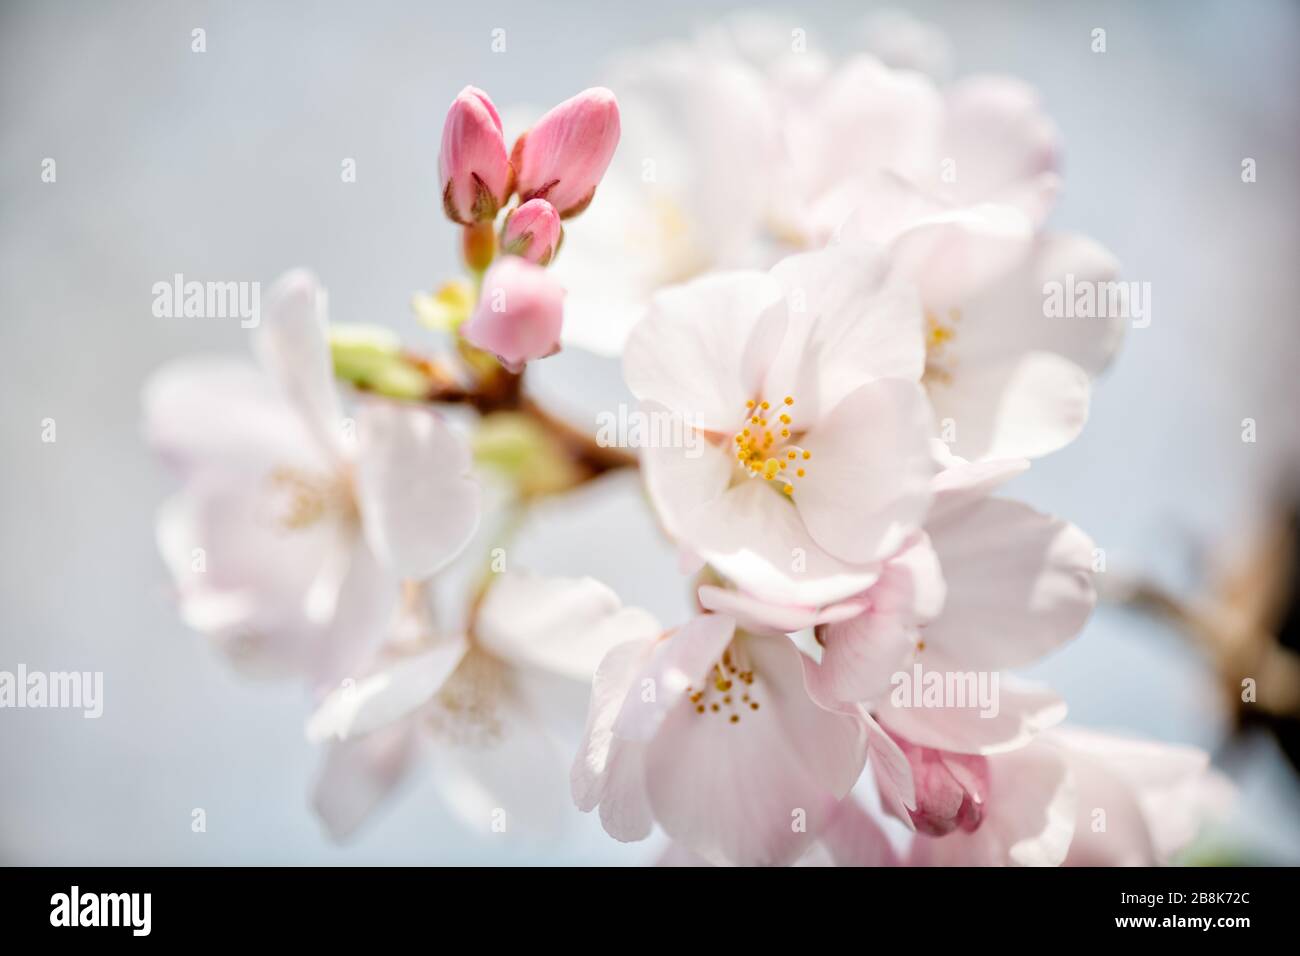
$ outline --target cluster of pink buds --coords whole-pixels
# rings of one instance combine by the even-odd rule
[[[505,367],[516,372],[528,362],[559,350],[564,290],[544,270],[558,252],[563,238],[562,220],[578,215],[588,206],[612,158],[621,130],[615,96],[605,88],[591,88],[551,109],[507,151],[501,118],[486,92],[467,86],[452,103],[444,125],[439,161],[443,206],[448,217],[463,227],[462,250],[466,264],[483,278],[475,313],[460,331],[469,344],[496,355]],[[506,213],[498,241],[495,220],[514,194],[519,203]]]

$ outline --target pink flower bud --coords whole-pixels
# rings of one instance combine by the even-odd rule
[[[588,89],[553,108],[515,143],[511,161],[518,177],[519,194],[524,202],[536,198],[545,198],[566,218],[577,215],[590,203],[597,185],[610,163],[620,135],[620,123],[617,103],[612,91],[600,87]]]
[[[558,249],[562,236],[560,215],[553,205],[544,199],[533,199],[524,203],[508,214],[502,230],[501,245],[504,252],[519,256],[543,266],[548,264]]]
[[[526,362],[553,354],[559,350],[562,324],[564,291],[557,281],[541,267],[516,256],[505,256],[497,261],[485,275],[478,304],[473,315],[462,327],[462,334],[471,345],[494,354],[511,372],[519,372]]]
[[[964,755],[917,746],[901,739],[897,741],[907,757],[913,774],[917,806],[909,814],[918,831],[931,836],[942,836],[959,828],[967,832],[974,832],[982,822],[988,787],[987,758],[975,755]]]
[[[507,155],[500,118],[492,102],[483,91],[467,86],[453,101],[445,120],[439,156],[439,169],[444,209],[450,219],[464,225],[493,219],[512,191],[512,172]]]

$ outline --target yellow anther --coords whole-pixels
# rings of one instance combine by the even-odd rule
[[[775,476],[779,468],[779,462],[774,458],[769,458],[764,462],[763,471],[765,478],[770,479]]]
[[[793,450],[789,450],[787,453],[787,458],[790,460],[796,460],[797,453]]]
[[[792,495],[794,488],[793,484],[786,484],[784,486],[783,491],[787,496]]]
[[[787,466],[787,465],[786,461],[780,461],[779,464],[780,469],[784,471]]]
[[[805,449],[802,454],[802,458],[805,460],[809,460],[811,457],[811,452]]]
[[[759,407],[765,411],[770,409],[770,405],[767,401],[763,401]]]
[[[783,428],[781,431],[781,437],[786,438],[784,437],[789,437],[790,433],[788,428]]]
[[[805,471],[803,468],[799,468],[796,472],[797,477],[805,477]]]
[[[755,407],[755,403],[752,399],[746,402],[747,409],[752,409]]]
[[[792,396],[786,396],[784,399],[784,404],[788,406],[793,404],[794,400]]]
[[[791,423],[791,418],[789,415],[783,414],[780,416],[780,420],[783,424],[788,425]]]

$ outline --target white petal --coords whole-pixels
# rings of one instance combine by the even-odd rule
[[[327,296],[318,279],[307,270],[293,270],[280,277],[268,292],[261,320],[254,337],[254,348],[262,365],[279,383],[290,401],[299,411],[324,453],[334,458],[341,458],[342,413],[333,374],[333,365],[327,330]]]
[[[895,613],[868,611],[848,621],[828,625],[819,632],[824,649],[820,666],[812,674],[817,699],[824,701],[864,702],[875,700],[888,693],[892,676],[909,662],[914,652],[918,635],[918,625],[908,617]]]
[[[952,445],[953,452],[968,459],[1036,458],[1061,448],[1078,435],[1087,419],[1090,393],[1088,375],[1074,363],[1050,352],[1031,352],[1014,359],[982,364],[968,362],[955,371],[951,380],[932,384],[928,390],[937,420],[952,419],[957,436]]]
[[[653,616],[637,608],[624,608],[615,592],[593,578],[574,579],[549,577],[522,572],[499,575],[489,589],[476,617],[476,634],[482,646],[507,662],[529,665],[590,683],[601,660],[614,646],[628,641],[652,639],[663,630]]]
[[[348,530],[326,520],[304,528],[290,529],[279,522],[269,481],[238,482],[209,471],[193,480],[185,491],[169,500],[160,511],[157,530],[159,549],[173,577],[183,617],[188,626],[217,640],[241,671],[263,675],[299,674],[311,671],[329,620],[314,616],[308,597],[312,592],[338,586],[329,574],[332,563],[345,559],[350,548]]]
[[[430,701],[455,670],[465,653],[467,646],[463,639],[443,641],[432,649],[400,659],[377,672],[339,687],[326,696],[307,722],[306,733],[309,740],[320,741],[332,738],[346,740],[359,737],[396,722]]]
[[[362,739],[332,742],[328,747],[323,765],[313,789],[312,806],[332,839],[339,841],[351,835],[398,786],[410,770],[415,750],[414,726],[409,723],[399,723]]]
[[[859,593],[877,579],[880,565],[850,565],[831,556],[813,541],[792,504],[766,482],[756,479],[743,482],[717,499],[710,507],[700,510],[688,540],[693,549],[712,566],[743,589],[773,603],[813,606],[831,604]]]
[[[539,704],[554,692],[550,687],[538,694],[536,684],[554,684],[582,697],[586,691],[575,682],[540,672],[510,670],[503,675],[503,682],[492,704],[494,731],[488,739],[436,738],[436,785],[443,798],[468,828],[483,834],[493,833],[493,826],[503,821],[507,832],[521,831],[529,834],[548,836],[561,832],[573,810],[565,782],[571,742],[562,741]]]
[[[877,720],[891,732],[919,745],[954,752],[986,755],[1006,752],[1025,746],[1039,733],[1064,719],[1066,712],[1065,702],[1047,689],[1013,679],[1005,674],[974,673],[945,665],[942,657],[927,650],[919,656],[926,672],[939,674],[946,679],[949,673],[969,680],[969,675],[986,678],[991,692],[993,676],[998,678],[997,690],[987,711],[976,702],[960,707],[953,702],[946,706],[912,706],[911,698],[905,699],[900,685],[898,702],[893,693],[875,704]],[[968,699],[978,696],[978,684],[972,692],[968,681],[964,686]]]
[[[683,447],[668,447],[653,445],[641,451],[641,464],[646,486],[656,513],[668,535],[679,540],[690,538],[700,512],[708,510],[727,487],[736,465],[729,451],[703,441],[693,450]],[[666,412],[665,407],[650,403],[642,403],[641,409],[650,414]]]
[[[779,284],[766,274],[755,272],[716,273],[659,293],[653,300],[648,315],[633,330],[624,353],[624,373],[627,384],[639,400],[656,402],[677,413],[692,416],[689,425],[730,434],[744,421],[747,401],[753,399],[784,335],[785,311]]]
[[[797,605],[789,605],[767,602],[741,591],[706,585],[698,588],[698,600],[704,609],[732,616],[742,629],[757,633],[790,634],[828,622],[848,620],[862,612],[861,602],[851,601],[833,604],[821,609]]]
[[[925,364],[921,303],[912,284],[889,283],[889,262],[878,246],[845,243],[784,259],[773,267],[771,275],[783,285],[789,309],[789,326],[777,360],[765,383],[766,396],[775,403],[790,394],[797,400],[788,410],[796,430],[810,427],[860,385],[882,378],[899,378],[918,382]]]
[[[954,160],[958,174],[955,182],[949,185],[954,200],[966,202],[1017,194],[1017,188],[1056,168],[1059,160],[1059,133],[1042,108],[1040,98],[1032,87],[1014,78],[1001,76],[970,76],[956,83],[945,93],[946,129],[940,155]]]
[[[642,744],[614,738],[613,730],[634,679],[648,659],[654,643],[647,641],[629,641],[611,650],[600,664],[594,677],[586,728],[582,745],[574,761],[570,775],[571,793],[578,808],[585,812],[600,806],[604,827],[617,839],[628,841],[643,839],[651,830],[650,810],[645,796],[642,772]]]
[[[1066,865],[1103,866],[1135,865],[1142,866],[1164,865],[1196,837],[1203,825],[1222,814],[1232,800],[1232,785],[1209,768],[1208,755],[1198,749],[1095,732],[1076,727],[1059,727],[1048,732],[1043,739],[1058,748],[1079,781],[1079,821]],[[1098,808],[1105,811],[1106,827],[1103,832],[1092,827],[1093,815]]]
[[[899,380],[884,380],[861,386],[839,403],[800,443],[812,456],[804,466],[808,474],[795,482],[794,502],[812,538],[831,554],[846,562],[861,563],[880,560],[897,551],[919,525],[930,502],[929,483],[934,472],[929,445],[931,426],[929,407],[919,386]]]
[[[142,391],[145,439],[170,464],[187,473],[203,470],[215,470],[236,475],[268,472],[276,466],[294,466],[313,471],[329,471],[334,466],[320,452],[298,411],[288,403],[274,381],[252,363],[241,359],[198,358],[173,361],[153,372]]]
[[[935,498],[927,520],[934,523],[951,512],[984,498],[1006,482],[1028,470],[1031,462],[1023,458],[988,459],[969,462],[950,453],[945,444],[936,440],[932,445],[943,470],[936,475],[931,485]]]
[[[822,833],[821,841],[829,850],[836,866],[864,867],[897,866],[899,861],[882,827],[855,799],[848,798],[841,802],[832,815],[831,821]]]
[[[424,580],[452,560],[471,538],[479,522],[480,488],[470,473],[472,459],[468,445],[441,416],[431,410],[373,400],[358,411],[359,454],[356,469],[357,491],[367,539],[381,561],[399,577]]]
[[[1018,502],[989,498],[951,511],[927,525],[947,583],[947,600],[943,613],[925,628],[925,643],[943,651],[947,658],[970,670],[995,670],[1027,666],[1076,636],[1088,619],[1097,598],[1092,573],[1093,543],[1077,526],[1046,516]]]

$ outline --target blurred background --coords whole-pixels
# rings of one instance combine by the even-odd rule
[[[151,285],[178,272],[197,279],[270,281],[288,266],[309,265],[325,280],[336,320],[390,325],[417,347],[430,336],[411,319],[409,296],[455,270],[455,236],[439,210],[436,157],[444,108],[467,82],[486,88],[501,107],[552,104],[602,79],[602,61],[621,49],[675,36],[741,5],[659,0],[652,4],[498,3],[6,2],[0,10],[0,452],[0,669],[103,671],[105,708],[99,721],[74,711],[0,710],[0,863],[422,863],[649,862],[657,846],[615,844],[584,816],[557,842],[473,831],[455,820],[422,775],[345,847],[327,841],[306,802],[320,756],[301,733],[308,702],[295,685],[248,682],[179,621],[154,541],[154,511],[176,485],[139,440],[139,385],[164,360],[201,350],[247,354],[248,334],[235,319],[155,319]],[[1150,283],[1152,324],[1130,332],[1117,363],[1095,389],[1090,424],[1076,443],[1039,463],[1008,492],[1082,525],[1106,551],[1109,591],[1140,580],[1185,602],[1213,599],[1224,571],[1284,522],[1277,500],[1295,489],[1300,453],[1300,351],[1299,6],[1292,2],[951,3],[908,7],[952,37],[954,74],[997,70],[1037,85],[1065,138],[1065,188],[1051,225],[1096,236],[1120,257],[1127,278]],[[1194,860],[1300,863],[1300,782],[1271,732],[1237,733],[1215,667],[1167,617],[1104,606],[1076,642],[1035,670],[1069,700],[1072,721],[1206,747],[1242,791],[1236,810],[1193,851]],[[670,621],[687,607],[673,557],[639,501],[636,476],[624,475],[548,507],[525,531],[514,560],[542,571],[593,574]],[[617,364],[569,352],[539,365],[541,394],[608,400],[621,389]],[[858,24],[872,4],[803,0],[794,16],[814,47],[838,56],[861,48]],[[191,53],[192,29],[206,30],[207,52]],[[191,832],[191,810],[206,810],[207,832]],[[493,29],[506,29],[507,52],[491,52]],[[1091,32],[1106,29],[1106,53],[1091,52]],[[341,182],[343,159],[356,159],[356,183]],[[1257,182],[1242,183],[1241,162],[1256,160]],[[45,418],[57,421],[57,442],[41,442]],[[57,161],[57,182],[42,182],[44,159]],[[1242,442],[1244,418],[1256,420],[1257,441]],[[1271,558],[1255,562],[1262,576],[1283,566]]]

